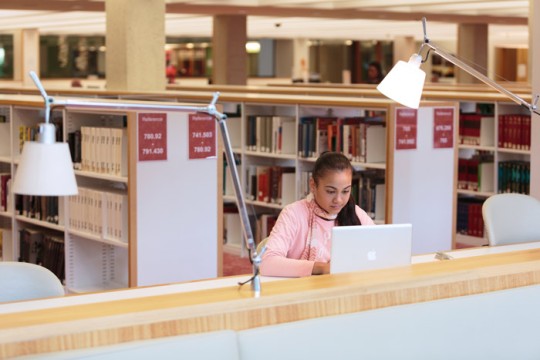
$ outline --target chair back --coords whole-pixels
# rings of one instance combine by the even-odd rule
[[[65,291],[63,285],[56,275],[46,268],[39,265],[22,262],[6,261],[0,263],[0,302],[17,301],[59,296],[65,295]]]
[[[496,245],[540,241],[540,201],[533,197],[528,195],[513,193],[505,193],[491,196],[484,203],[482,207],[482,214],[488,237],[489,245],[493,246]]]

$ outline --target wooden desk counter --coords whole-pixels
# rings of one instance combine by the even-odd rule
[[[242,287],[232,286],[203,290],[95,302],[83,304],[0,314],[0,357],[4,357],[89,347],[136,340],[227,329],[240,330],[313,318],[351,313],[392,306],[482,293],[536,284],[540,284],[540,249],[527,250],[433,262],[419,263],[400,268],[263,282],[261,297],[254,298],[249,286]],[[122,291],[140,291],[140,289]]]

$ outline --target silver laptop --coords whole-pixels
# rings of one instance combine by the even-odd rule
[[[369,270],[407,265],[411,263],[412,231],[412,224],[386,224],[384,225],[354,226],[337,226],[332,229],[332,247],[330,269],[330,273],[338,273],[365,270]]]

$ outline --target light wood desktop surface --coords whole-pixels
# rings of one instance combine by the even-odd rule
[[[240,288],[235,283],[248,277],[235,277],[184,284],[176,284],[95,294],[70,296],[61,299],[39,300],[15,304],[0,305],[0,357],[6,357],[103,345],[136,340],[227,329],[240,330],[319,317],[350,313],[392,306],[488,292],[540,283],[540,250],[537,244],[505,248],[507,252],[486,255],[459,257],[459,252],[449,253],[455,259],[448,261],[434,261],[433,254],[418,256],[412,265],[398,268],[293,279],[263,279],[262,295],[255,299],[248,285]]]

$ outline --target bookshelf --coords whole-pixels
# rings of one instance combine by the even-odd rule
[[[481,115],[483,123],[479,143],[462,143],[456,142],[456,165],[453,175],[449,174],[447,179],[455,179],[454,202],[449,208],[453,210],[449,216],[453,218],[453,238],[451,248],[466,246],[480,246],[488,244],[484,233],[480,236],[467,234],[468,228],[461,225],[462,220],[459,208],[462,200],[480,204],[488,197],[498,192],[507,191],[523,191],[514,189],[504,190],[504,184],[508,183],[505,178],[499,175],[499,167],[508,164],[522,164],[525,169],[520,172],[525,173],[524,178],[530,178],[530,171],[525,164],[531,164],[531,158],[538,155],[531,152],[530,141],[536,142],[534,135],[528,135],[529,141],[529,148],[514,148],[510,146],[499,146],[498,141],[502,128],[507,130],[513,126],[503,122],[501,116],[518,115],[523,118],[530,115],[527,110],[509,101],[504,95],[494,92],[491,88],[481,85],[460,84],[448,86],[442,86],[438,84],[428,84],[423,94],[423,98],[428,101],[446,101],[457,102],[461,111],[466,113],[475,112],[478,105],[491,107],[491,112]],[[309,94],[313,97],[320,97],[321,95],[346,97],[363,96],[367,98],[377,98],[381,96],[375,89],[356,86],[338,86],[314,84],[308,86],[294,85],[265,87],[261,89],[252,87],[243,91],[260,94],[269,93],[275,94],[281,92],[288,94]],[[492,162],[485,161],[480,170],[483,175],[480,187],[471,189],[462,187],[458,178],[459,174],[459,159],[469,159],[480,153],[491,156]],[[514,86],[505,84],[529,102],[531,101],[530,86],[519,84]],[[241,91],[240,87],[223,86],[222,91]],[[533,193],[538,189],[535,183],[528,184]],[[481,213],[477,209],[475,217],[477,223],[481,218]],[[477,231],[483,232],[483,226],[481,222],[476,225]],[[461,129],[458,117],[456,128]],[[193,87],[188,90],[197,91]],[[460,139],[457,132],[455,138]],[[394,193],[393,200],[397,200]],[[179,90],[185,88],[175,87]]]
[[[62,278],[68,293],[83,293],[218,277],[221,247],[218,237],[221,215],[221,195],[218,191],[218,155],[200,159],[189,154],[189,130],[191,114],[185,112],[153,110],[149,111],[132,111],[117,109],[79,106],[75,108],[56,108],[50,118],[57,124],[59,140],[80,144],[71,147],[79,191],[79,195],[68,197],[52,197],[44,200],[9,193],[9,182],[1,189],[7,200],[7,209],[0,209],[0,225],[2,261],[19,261],[27,244],[51,237],[50,247],[60,247],[54,256],[61,257],[53,264],[64,264],[57,275]],[[26,134],[43,119],[42,99],[34,96],[7,96],[0,96],[0,174],[12,175],[16,173],[23,129]],[[166,155],[158,158],[142,158],[143,138],[147,133],[142,118],[153,114],[163,121],[161,129],[166,140],[164,147]],[[218,132],[213,119],[210,123],[215,140]],[[23,234],[30,240],[22,242]]]
[[[351,140],[348,153],[355,170],[355,181],[361,181],[368,186],[362,198],[361,191],[355,193],[356,201],[379,223],[412,222],[415,229],[415,241],[418,245],[414,251],[418,253],[452,248],[454,219],[452,215],[454,187],[454,145],[448,149],[435,151],[431,150],[432,125],[426,126],[422,136],[422,146],[416,151],[395,151],[395,137],[396,106],[389,101],[376,99],[349,99],[326,97],[259,95],[254,100],[250,96],[230,95],[230,103],[226,93],[220,97],[224,102],[225,113],[229,109],[228,127],[247,204],[252,216],[251,224],[257,241],[263,239],[279,212],[285,205],[307,195],[309,174],[319,153],[327,149],[316,140],[320,135],[317,130],[328,129],[328,125],[339,123],[341,127],[340,132],[352,134],[358,130],[342,130],[345,125],[356,126],[361,117],[371,127],[362,138],[368,153],[367,157],[350,151],[354,147]],[[239,220],[234,225],[234,214],[229,203],[235,198],[227,168],[224,172],[224,196],[227,221],[231,226],[233,236],[225,239],[224,251],[247,255],[240,237]],[[288,177],[276,182],[280,201],[275,201],[273,195],[265,196],[259,185],[266,184],[264,177],[271,178],[275,167],[283,169],[277,174]],[[275,150],[275,124],[285,124],[288,130],[281,129],[283,143],[291,141],[294,145],[280,152]],[[434,107],[427,104],[417,115],[418,124],[433,123]],[[436,169],[430,180],[423,176],[424,170],[412,175],[410,168],[425,169],[426,163]],[[425,209],[431,207],[433,198],[438,201],[443,211],[431,211],[429,223],[425,221]],[[449,107],[453,109],[452,122],[457,121],[458,108],[455,102],[438,102],[437,107]],[[420,195],[414,202],[409,198],[412,187],[419,195],[428,188],[434,195],[430,197]],[[343,140],[341,145],[331,150],[343,151],[347,146]],[[309,140],[305,140],[308,133],[314,134]],[[447,194],[440,200],[436,194]],[[443,157],[429,158],[434,153]],[[374,208],[368,208],[367,203],[374,203]],[[319,144],[312,148],[308,145]]]
[[[530,173],[531,115],[527,110],[513,103],[488,101],[465,101],[460,103],[460,119],[459,123],[460,139],[458,147],[458,173],[456,241],[456,246],[480,246],[487,245],[488,241],[484,229],[481,211],[481,207],[486,198],[496,193],[509,192],[530,193]]]
[[[222,91],[219,102],[225,106],[230,106],[229,113],[238,113],[237,117],[231,117],[228,121],[229,131],[238,133],[235,150],[240,160],[268,162],[279,161],[292,163],[295,168],[309,166],[310,161],[296,155],[290,158],[280,154],[270,154],[254,152],[243,147],[241,136],[245,130],[245,106],[253,106],[261,108],[276,106],[286,108],[299,121],[301,114],[294,112],[301,107],[346,108],[376,106],[388,107],[393,103],[387,102],[383,105],[377,102],[381,95],[372,87],[323,84],[298,85],[284,84],[280,86],[265,86],[253,87],[217,85],[198,87],[175,86],[173,91],[151,94],[112,94],[108,92],[66,89],[57,91],[64,94],[73,95],[121,97],[140,96],[178,101],[205,102],[210,96],[210,91]],[[495,142],[498,138],[499,115],[516,113],[524,115],[527,111],[512,103],[504,96],[483,85],[455,84],[457,85],[427,84],[423,97],[429,101],[456,102],[467,113],[476,108],[476,104],[490,104],[492,108],[492,125],[484,118],[489,135],[485,138],[493,141],[483,141],[479,145],[471,144],[460,144],[457,140],[459,136],[456,132],[456,159],[449,163],[455,164],[454,175],[449,175],[449,180],[455,177],[454,202],[448,207],[452,210],[450,216],[456,218],[458,213],[458,200],[464,198],[476,199],[481,202],[489,196],[495,193],[500,182],[496,165],[505,161],[530,161],[535,155],[530,150],[520,149],[502,148]],[[485,181],[481,191],[459,188],[458,167],[459,158],[469,158],[479,151],[493,155],[493,174],[492,181],[493,191],[486,190]],[[456,223],[452,232],[453,236],[452,247],[461,246],[477,246],[488,243],[484,237],[469,236],[456,230]],[[528,101],[531,101],[530,86],[519,84],[513,86],[507,86]],[[371,168],[381,167],[387,174],[392,174],[389,179],[397,178],[393,166],[388,161],[383,164],[370,164]],[[254,209],[275,213],[281,209],[272,204],[253,204]],[[386,200],[385,210],[392,215],[394,205]],[[27,89],[2,89],[7,92],[29,93]],[[533,194],[539,186],[531,182],[530,186]],[[388,190],[387,197],[395,201],[395,197]],[[224,195],[225,201],[234,201],[233,197]],[[459,118],[455,126],[459,130]],[[240,111],[235,110],[237,106],[242,107]],[[294,195],[298,191],[295,184]],[[534,135],[530,139],[536,141]],[[490,170],[482,170],[489,174]],[[234,118],[239,121],[229,121]]]

